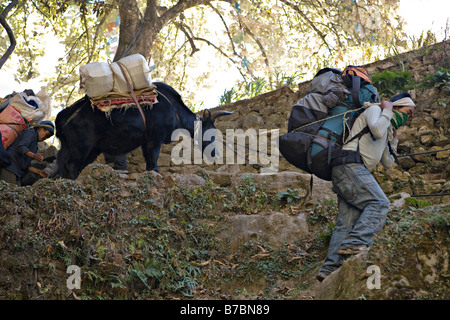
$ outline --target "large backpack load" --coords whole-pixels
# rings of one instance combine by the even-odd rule
[[[379,102],[377,89],[371,85],[371,81],[367,73],[363,68],[356,66],[349,66],[342,71],[334,68],[326,68],[319,71],[308,86],[306,96],[302,98],[293,106],[288,124],[288,132],[280,137],[279,149],[286,160],[303,171],[313,174],[322,179],[331,181],[331,168],[335,165],[360,161],[359,152],[354,152],[342,149],[343,142],[347,139],[354,121],[364,110],[364,102]],[[369,130],[365,130],[351,139],[358,139]]]
[[[50,112],[50,101],[43,102],[42,99],[50,98],[41,90],[37,95],[31,90],[26,90],[20,93],[15,92],[0,101],[0,131],[2,143],[5,150],[13,143],[19,134],[25,130],[28,126],[37,124],[43,120]]]
[[[14,106],[27,121],[31,125],[37,124],[43,120],[51,111],[50,106],[46,105],[42,102],[41,98],[33,93],[28,94],[25,90],[24,92],[14,93],[10,98],[9,105]]]
[[[2,137],[2,144],[5,150],[14,142],[18,135],[22,132],[27,128],[28,124],[27,120],[22,116],[20,110],[16,107],[12,105],[8,105],[0,114],[0,133]]]

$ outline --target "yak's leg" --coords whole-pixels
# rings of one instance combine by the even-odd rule
[[[78,151],[79,152],[74,154],[78,155],[87,154],[87,156],[81,158],[72,156],[67,163],[66,167],[70,178],[72,179],[76,179],[83,169],[89,164],[93,162],[100,153],[100,151],[96,148],[92,148],[94,149],[84,149],[83,152]]]
[[[91,150],[91,151],[86,158],[84,162],[83,168],[81,170],[85,168],[86,166],[95,161],[98,156],[101,152],[99,149],[95,148]]]
[[[82,162],[72,158],[67,163],[66,167],[68,174],[69,178],[74,179],[76,179],[84,167],[80,166],[80,162],[81,164]]]
[[[148,142],[150,143],[143,144],[141,148],[142,148],[143,155],[146,161],[146,170],[149,171],[154,171],[159,172],[157,165],[158,158],[160,153],[161,143],[157,144]]]

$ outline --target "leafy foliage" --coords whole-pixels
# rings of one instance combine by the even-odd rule
[[[418,208],[424,208],[431,205],[431,202],[425,200],[421,200],[416,198],[410,197],[406,198],[405,197],[405,201],[412,205],[413,207]]]
[[[219,99],[219,103],[220,105],[233,102],[238,101],[242,99],[249,99],[268,91],[267,90],[267,81],[262,78],[257,78],[245,85],[243,90],[232,88],[230,90],[226,90],[223,94]]]
[[[158,2],[159,6],[148,10],[144,1],[81,1],[37,0],[32,2],[23,1],[8,17],[19,44],[15,53],[20,58],[20,66],[13,69],[18,80],[28,81],[38,75],[36,61],[44,46],[39,40],[46,34],[53,34],[61,40],[66,48],[64,56],[59,59],[55,75],[45,80],[49,85],[50,92],[58,104],[69,104],[82,95],[78,91],[78,66],[91,62],[107,60],[106,52],[113,52],[111,43],[108,38],[108,28],[121,15],[120,33],[132,35],[119,39],[119,49],[130,47],[132,52],[142,42],[147,43],[146,52],[139,52],[154,62],[153,78],[159,78],[169,83],[181,92],[189,104],[198,104],[202,101],[195,102],[199,88],[208,88],[216,70],[236,70],[243,80],[231,94],[231,101],[276,88],[282,83],[289,85],[290,81],[279,76],[312,73],[323,65],[341,67],[351,63],[359,64],[388,55],[392,47],[406,48],[402,28],[403,22],[397,17],[398,0],[350,1],[333,0],[322,2],[300,1],[248,0],[207,2],[198,0],[189,2],[169,0]],[[6,36],[2,33],[0,44],[1,50]],[[182,14],[171,15],[176,10]],[[216,53],[215,60],[208,59]],[[356,55],[346,55],[357,51]]]
[[[264,93],[274,90],[278,89],[284,86],[294,87],[300,82],[304,74],[304,73],[295,72],[290,77],[283,73],[277,72],[275,74],[275,85],[271,85],[270,79],[257,78],[251,81],[247,82],[243,81],[236,84],[237,85],[228,90],[225,90],[223,94],[219,97],[219,105],[235,102],[244,99],[249,99]]]
[[[412,89],[414,85],[414,82],[412,78],[412,74],[409,72],[401,72],[394,70],[384,70],[383,72],[374,74],[371,79],[373,84],[378,90],[381,96],[390,97],[401,91],[406,91]]]
[[[278,193],[278,195],[277,196],[280,201],[284,201],[288,204],[294,203],[300,201],[301,199],[300,195],[299,195],[298,191],[297,191],[290,189],[286,190],[286,191]]]
[[[443,67],[440,67],[436,72],[428,74],[424,79],[421,85],[425,87],[426,88],[436,88],[440,90],[442,90],[447,93],[450,93],[450,70]]]

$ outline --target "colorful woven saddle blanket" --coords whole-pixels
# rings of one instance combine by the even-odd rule
[[[123,108],[138,107],[130,94],[126,93],[111,92],[109,94],[92,98],[91,99],[92,108],[96,108],[108,114],[113,110],[119,108]],[[152,108],[154,104],[158,103],[156,86],[153,86],[139,90],[135,90],[134,92],[139,103],[142,108],[147,107]]]

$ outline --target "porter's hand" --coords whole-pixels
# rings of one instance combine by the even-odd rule
[[[41,162],[43,161],[43,155],[39,153],[36,153],[33,158],[38,161]]]
[[[393,105],[392,102],[388,101],[382,101],[380,105],[380,106],[382,110],[387,109],[391,110],[393,109]]]
[[[39,174],[42,178],[47,178],[49,177],[49,173],[45,172],[47,171],[41,170],[40,169]]]

